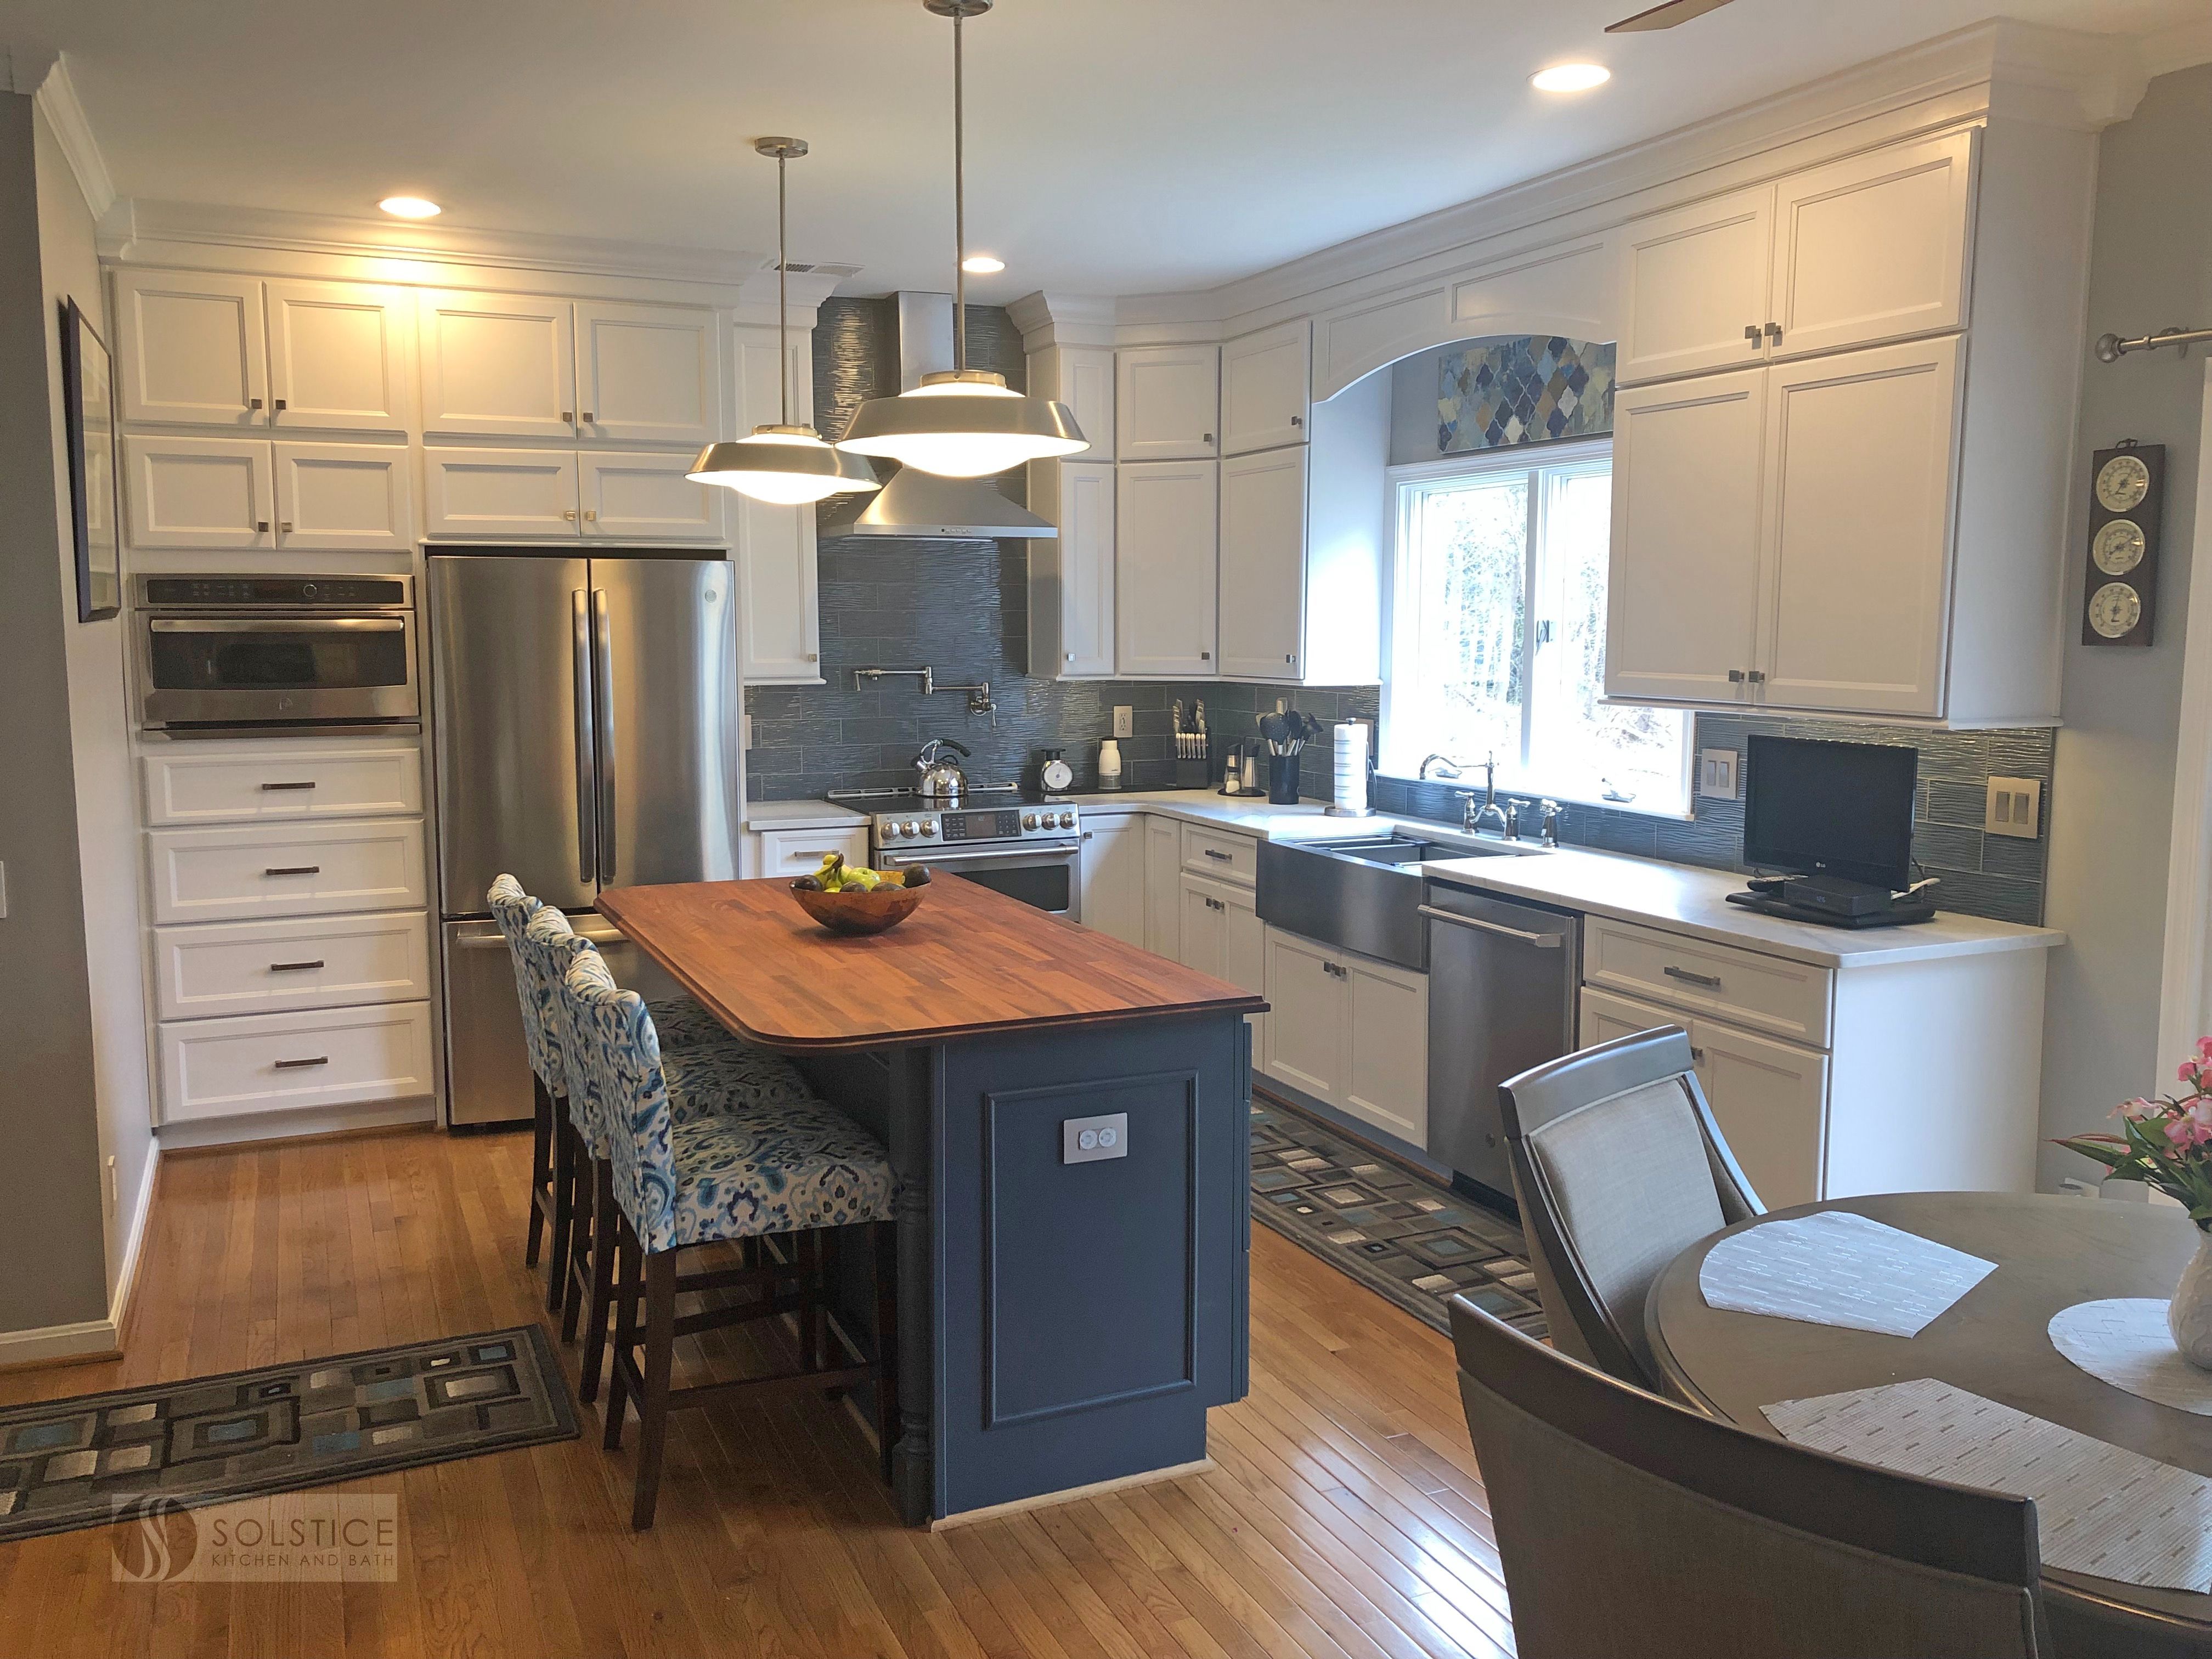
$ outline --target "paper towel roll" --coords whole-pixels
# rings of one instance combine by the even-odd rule
[[[1364,722],[1345,722],[1334,728],[1334,800],[1328,811],[1334,816],[1366,816],[1370,811],[1368,799],[1368,749],[1370,727]]]

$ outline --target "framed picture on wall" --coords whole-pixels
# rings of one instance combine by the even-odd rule
[[[64,301],[61,318],[67,450],[73,511],[78,617],[86,623],[118,614],[121,593],[117,452],[111,355],[74,300]]]

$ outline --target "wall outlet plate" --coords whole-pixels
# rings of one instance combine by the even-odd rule
[[[2040,780],[1991,776],[1987,781],[1984,830],[1989,835],[2033,840],[2039,836],[2042,783]]]
[[[1708,748],[1698,751],[1696,795],[1701,799],[1734,800],[1739,798],[1741,755],[1733,749]]]
[[[1127,1113],[1063,1120],[1063,1164],[1069,1164],[1127,1157]]]
[[[1112,708],[1112,735],[1116,740],[1133,738],[1133,706],[1116,705]]]

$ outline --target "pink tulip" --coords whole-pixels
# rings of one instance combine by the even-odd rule
[[[2197,1056],[2200,1061],[2212,1062],[2212,1035],[2198,1038],[2196,1047]]]

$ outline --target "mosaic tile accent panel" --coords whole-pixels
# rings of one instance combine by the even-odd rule
[[[1515,1221],[1376,1154],[1286,1105],[1255,1093],[1251,1110],[1252,1213],[1257,1220],[1440,1331],[1449,1331],[1446,1302],[1458,1293],[1539,1340],[1547,1332],[1522,1234]]]
[[[0,1410],[0,1542],[111,1522],[118,1504],[155,1498],[191,1507],[343,1481],[383,1472],[576,1437],[578,1419],[567,1382],[544,1332],[533,1325],[142,1388],[35,1402]]]
[[[1470,452],[1610,434],[1616,348],[1611,343],[1589,343],[1555,337],[1516,338],[1444,354],[1439,364],[1437,447],[1444,453]]]

